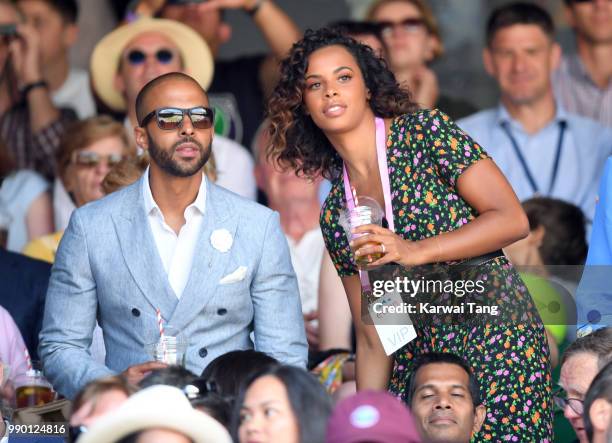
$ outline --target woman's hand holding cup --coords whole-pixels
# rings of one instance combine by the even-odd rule
[[[405,240],[390,230],[374,224],[360,225],[352,230],[353,238],[349,245],[354,252],[356,261],[361,257],[381,257],[368,260],[368,267],[375,267],[390,263],[396,263],[406,267],[420,265],[426,262],[420,242],[416,242]]]

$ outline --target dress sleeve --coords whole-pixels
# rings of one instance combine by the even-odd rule
[[[485,150],[451,120],[449,116],[439,110],[428,110],[417,113],[416,135],[417,141],[424,143],[423,152],[428,152],[432,159],[432,163],[436,167],[438,174],[447,185],[454,188],[460,175],[472,165],[482,159],[490,158]]]
[[[348,241],[346,233],[340,222],[340,212],[345,206],[344,194],[341,182],[336,180],[322,207],[320,218],[320,225],[326,247],[337,271],[340,277],[347,277],[357,274],[358,270],[353,258]]]

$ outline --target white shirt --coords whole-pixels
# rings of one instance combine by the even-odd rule
[[[52,100],[54,105],[58,107],[70,108],[75,111],[79,119],[83,119],[94,116],[96,112],[95,102],[91,91],[89,77],[86,71],[78,69],[71,69],[66,80],[59,89],[52,93]]]
[[[256,186],[254,174],[254,160],[245,147],[223,136],[215,134],[213,138],[212,147],[213,155],[216,163],[217,177],[215,184],[251,200],[256,200]],[[134,139],[133,126],[126,116],[124,123],[128,136]]]
[[[325,247],[321,229],[318,227],[309,231],[297,242],[286,235],[288,243],[292,263],[297,277],[302,307],[302,312],[305,314],[317,310],[318,302],[318,294],[320,271]]]
[[[163,214],[154,199],[149,184],[149,168],[144,172],[143,186],[144,206],[156,246],[164,268],[167,274],[169,283],[176,296],[180,299],[189,277],[193,261],[196,246],[205,211],[206,193],[206,178],[204,173],[198,194],[194,202],[184,210],[185,223],[181,228],[178,235],[165,223]]]
[[[501,104],[496,108],[481,111],[457,122],[459,126],[485,148],[505,175],[520,200],[531,198],[534,194],[526,169],[522,165],[509,135],[504,129],[506,125],[525,161],[542,195],[567,201],[581,208],[589,220],[593,218],[599,180],[607,157],[612,154],[612,131],[592,120],[565,111],[561,106],[557,106],[555,117],[543,128],[534,134],[527,133],[520,122],[512,118],[505,107]],[[549,189],[554,174],[553,167],[561,131],[559,122],[565,122],[566,126],[563,136],[556,179],[553,188]]]

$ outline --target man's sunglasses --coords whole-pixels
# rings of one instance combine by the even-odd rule
[[[146,53],[139,49],[131,49],[127,54],[127,59],[130,64],[135,65],[139,65],[145,62],[149,54]],[[158,50],[153,54],[158,62],[162,64],[167,64],[171,63],[175,55],[173,51],[169,49],[162,48]]]
[[[119,163],[123,158],[123,154],[117,154],[101,155],[95,152],[87,151],[77,151],[72,153],[71,159],[72,163],[82,167],[91,168],[95,167],[99,165],[101,161],[105,161],[109,167],[112,167]]]
[[[153,117],[156,117],[157,125],[161,130],[174,130],[182,127],[185,114],[189,115],[193,127],[197,129],[208,129],[212,127],[214,118],[214,114],[212,109],[204,106],[201,106],[188,109],[176,108],[169,107],[159,108],[146,115],[141,121],[140,126],[145,127]]]
[[[397,27],[401,28],[405,31],[409,33],[413,33],[418,31],[423,27],[425,23],[423,19],[419,18],[407,18],[403,20],[398,22],[384,21],[378,23],[379,31],[382,36],[390,36]]]

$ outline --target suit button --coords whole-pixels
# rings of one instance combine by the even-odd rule
[[[133,308],[131,312],[132,312],[133,316],[138,317],[140,316],[140,311],[138,309],[134,308]]]
[[[201,347],[198,353],[201,358],[205,358],[206,357],[208,353],[207,349],[203,347],[202,349]]]
[[[227,309],[223,308],[219,308],[221,309],[218,309],[217,313],[219,314],[217,315],[223,315],[227,314]]]

